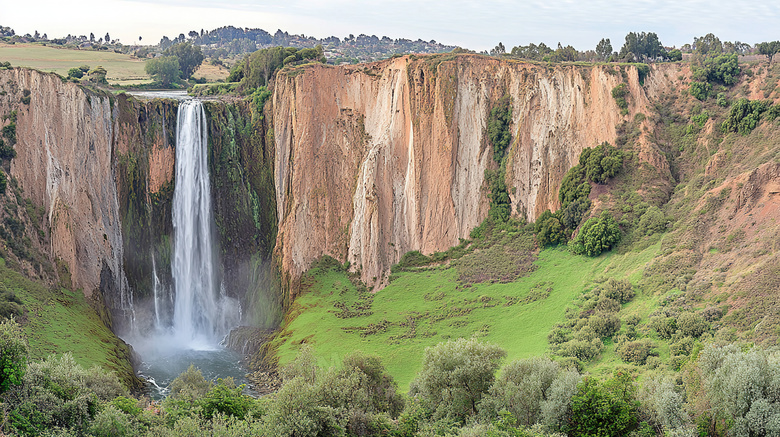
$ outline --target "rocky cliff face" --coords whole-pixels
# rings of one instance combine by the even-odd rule
[[[514,214],[533,220],[546,209],[558,207],[557,190],[564,173],[575,164],[582,149],[616,139],[616,126],[625,119],[610,93],[615,86],[626,81],[633,96],[628,117],[643,109],[647,101],[634,67],[541,66],[474,56],[441,55],[421,57],[403,57],[372,64],[340,67],[317,66],[284,71],[277,76],[273,98],[273,114],[276,149],[275,162],[279,231],[276,250],[295,294],[295,281],[318,256],[329,255],[346,263],[370,285],[385,285],[391,265],[410,249],[429,253],[453,246],[485,218],[488,207],[484,182],[484,170],[495,166],[486,137],[487,119],[493,104],[504,95],[511,96],[513,138],[508,155],[506,179]]]
[[[126,285],[122,271],[123,248],[120,215],[113,159],[114,141],[113,106],[108,97],[90,94],[74,84],[64,82],[57,76],[18,68],[0,72],[0,81],[9,88],[0,100],[0,113],[6,114],[13,110],[17,112],[17,130],[16,158],[11,161],[10,175],[17,179],[24,193],[33,203],[44,207],[50,228],[50,257],[62,259],[69,268],[73,286],[82,289],[88,297],[102,288],[115,290],[120,299],[125,295]],[[29,104],[19,103],[25,92],[29,91]]]

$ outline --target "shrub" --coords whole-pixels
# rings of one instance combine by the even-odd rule
[[[546,393],[546,399],[540,403],[540,423],[544,425],[547,429],[554,431],[563,431],[571,416],[571,400],[576,393],[579,384],[582,378],[576,371],[570,370],[566,370],[561,372],[552,383]]]
[[[675,384],[671,380],[649,379],[640,387],[637,393],[637,398],[640,402],[639,411],[642,419],[647,421],[657,430],[661,431],[666,435],[674,435],[675,430],[684,431],[688,430],[692,425],[685,409],[684,396],[676,390]],[[688,433],[682,435],[692,435]]]
[[[589,256],[598,256],[604,251],[609,250],[619,242],[620,238],[620,229],[612,216],[607,211],[603,211],[599,218],[590,218],[583,224],[575,238],[571,241],[570,246],[571,250],[576,254],[585,254]]]
[[[631,301],[635,295],[632,284],[627,280],[617,280],[613,278],[610,278],[598,287],[597,290],[599,296],[609,298],[617,301],[622,304]]]
[[[628,96],[629,92],[627,85],[624,83],[619,83],[616,87],[612,89],[612,95],[615,100],[618,107],[622,110],[627,112],[628,108],[628,104],[626,98]]]
[[[585,194],[585,196],[579,198],[569,203],[566,207],[562,209],[561,218],[561,223],[566,230],[573,230],[577,228],[590,207],[591,203],[587,196],[589,194]],[[586,183],[584,185],[588,187],[588,193],[590,189],[590,185]]]
[[[616,352],[623,361],[639,365],[644,365],[648,357],[652,355],[656,355],[658,354],[653,352],[653,344],[650,340],[644,339],[646,340],[633,341],[622,343],[616,348]]]
[[[666,230],[668,221],[663,212],[657,206],[650,206],[641,216],[637,227],[637,231],[640,235],[649,236],[659,232],[663,232]]]
[[[604,383],[600,382],[592,377],[586,378],[579,386],[577,392],[572,399],[571,404],[572,413],[570,423],[565,427],[569,436],[618,436],[625,435],[637,426],[637,406],[635,399],[636,390],[630,376],[624,373],[616,372],[612,379]]]
[[[161,86],[166,87],[178,81],[180,77],[180,68],[178,59],[174,56],[164,56],[155,58],[146,61],[145,68],[146,73],[153,77]]]
[[[512,362],[502,369],[501,375],[492,386],[480,405],[480,413],[484,418],[489,420],[498,416],[500,411],[507,411],[513,415],[522,426],[532,426],[539,420],[541,412],[541,403],[548,398],[548,392],[553,382],[562,371],[556,363],[547,358],[538,358],[518,360]]]
[[[741,98],[732,105],[727,119],[722,124],[722,129],[726,132],[737,132],[745,136],[758,126],[762,114],[769,108],[770,104],[764,101],[752,101],[745,98]]]
[[[511,141],[511,100],[509,95],[505,95],[496,102],[495,106],[491,109],[488,120],[487,128],[488,138],[493,148],[495,162],[500,163],[504,156],[505,152]]]
[[[600,313],[595,314],[588,319],[588,326],[600,337],[610,337],[620,330],[621,324],[620,318],[616,314]]]
[[[565,343],[561,344],[557,350],[558,354],[565,357],[571,357],[576,358],[582,361],[588,361],[598,355],[603,350],[603,343],[600,338],[595,338],[589,341],[585,340],[572,340]]]
[[[84,72],[82,69],[73,67],[75,68],[68,69],[67,77],[77,79],[83,78]]]
[[[120,437],[137,435],[128,416],[111,404],[107,404],[95,417],[88,428],[90,435],[97,437]]]
[[[559,200],[561,204],[561,208],[565,208],[571,203],[579,199],[587,199],[590,193],[591,188],[586,179],[585,166],[578,164],[567,171],[561,183],[559,190]]]
[[[687,312],[682,314],[678,317],[677,324],[679,329],[683,335],[697,338],[709,329],[709,323],[700,315],[695,313]]]
[[[212,383],[204,378],[201,371],[192,365],[190,365],[187,370],[178,376],[171,382],[170,389],[170,397],[175,399],[193,403],[206,395],[212,387]]]
[[[659,316],[651,318],[650,323],[650,327],[663,339],[668,339],[672,337],[677,331],[677,322],[675,318]]]
[[[0,393],[4,393],[13,385],[18,385],[22,383],[22,379],[25,373],[29,351],[27,343],[20,326],[16,322],[14,318],[10,318],[0,322]]]
[[[616,176],[622,167],[623,159],[623,153],[608,143],[605,142],[592,149],[586,147],[582,152],[579,159],[579,164],[584,168],[587,179],[594,182],[603,184],[610,178]]]
[[[553,214],[549,210],[545,210],[537,220],[534,225],[537,242],[540,247],[565,243],[568,239],[566,232],[559,219],[559,213]]]
[[[711,85],[707,82],[701,82],[693,81],[690,86],[689,93],[695,98],[701,101],[703,101],[707,99],[712,89]]]
[[[202,416],[210,420],[217,413],[232,416],[239,418],[244,418],[249,411],[253,402],[251,397],[242,394],[245,385],[236,386],[232,378],[221,379],[220,377],[217,382],[199,402],[202,409]]]
[[[434,418],[450,417],[461,423],[477,412],[477,405],[492,384],[501,359],[506,355],[505,351],[497,346],[480,342],[475,339],[458,339],[426,348],[421,370],[410,386],[410,394],[418,396],[435,409]]]

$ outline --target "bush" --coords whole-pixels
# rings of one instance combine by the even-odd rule
[[[609,143],[605,142],[592,149],[586,147],[582,152],[579,159],[579,163],[585,170],[585,174],[588,180],[598,183],[603,184],[610,178],[616,176],[622,167],[624,155],[621,151],[612,146]]]
[[[504,156],[505,152],[511,141],[511,132],[510,128],[511,122],[511,112],[510,99],[509,95],[505,95],[496,102],[489,115],[487,132],[489,141],[493,148],[495,162],[500,163]]]
[[[178,59],[174,56],[163,56],[147,60],[145,66],[146,73],[153,77],[161,86],[166,87],[177,82],[180,78],[180,68]]]
[[[641,216],[637,227],[637,231],[640,235],[649,236],[659,232],[663,232],[666,230],[668,221],[662,211],[657,206],[650,206]]]
[[[219,378],[217,382],[199,402],[202,409],[202,416],[209,420],[217,413],[232,416],[239,418],[244,418],[249,411],[252,405],[252,398],[242,394],[245,385],[236,386],[232,378],[223,379]]]
[[[0,393],[4,393],[13,385],[17,385],[21,384],[26,370],[29,351],[27,343],[20,326],[16,322],[13,317],[0,322]]]
[[[603,211],[599,218],[590,218],[583,224],[575,238],[571,241],[570,246],[571,250],[576,254],[585,254],[589,256],[598,256],[604,251],[609,250],[619,242],[621,236],[619,227],[612,216],[607,211]]]
[[[568,230],[573,230],[577,228],[590,207],[591,203],[586,194],[585,196],[577,199],[569,203],[566,207],[562,209],[561,218],[561,223],[564,228]],[[590,185],[586,183],[587,188],[589,192]]]
[[[617,280],[613,278],[609,278],[608,280],[599,286],[596,290],[599,296],[613,299],[622,304],[629,302],[634,298],[635,294],[632,284],[627,280]]]
[[[571,437],[584,436],[618,436],[625,435],[637,426],[637,410],[638,406],[635,397],[636,390],[630,376],[624,373],[616,372],[613,378],[603,384],[592,377],[587,378],[579,385],[578,390],[572,399],[571,404],[572,413],[570,422],[566,427],[567,432]]]
[[[79,68],[72,68],[68,70],[67,77],[71,78],[78,79],[82,78],[84,74],[83,70]],[[88,68],[87,71],[89,70]]]
[[[418,396],[434,409],[434,418],[450,417],[461,423],[476,413],[478,404],[492,384],[500,362],[507,353],[496,345],[482,343],[475,339],[458,339],[426,348],[422,368],[410,386],[410,394]]]
[[[601,338],[610,337],[620,330],[621,324],[620,318],[616,314],[598,313],[588,318],[588,326]]]
[[[88,430],[91,435],[95,437],[120,437],[137,435],[128,416],[111,404],[107,404],[97,415],[89,426]]]
[[[591,188],[586,179],[585,166],[578,164],[567,171],[561,183],[559,190],[559,200],[561,204],[561,208],[565,208],[571,203],[580,199],[587,200],[591,190]]]
[[[582,361],[588,361],[597,356],[603,349],[603,343],[600,338],[595,338],[589,341],[585,340],[572,340],[562,344],[558,347],[557,352],[560,355],[566,357],[572,357]]]
[[[752,101],[745,98],[741,98],[732,105],[728,116],[721,126],[724,132],[737,132],[745,136],[758,126],[762,115],[771,105],[765,101]]]
[[[689,93],[695,98],[701,101],[703,101],[707,99],[712,89],[711,85],[707,82],[701,82],[693,81],[690,86]]]
[[[552,214],[549,210],[545,210],[537,220],[534,225],[534,229],[536,234],[537,244],[541,247],[565,243],[568,239],[566,232],[559,219],[559,214]]]
[[[616,352],[623,361],[639,365],[644,365],[648,357],[652,355],[659,355],[653,352],[653,344],[650,340],[644,339],[646,340],[633,341],[622,343],[616,348]]]
[[[628,104],[626,98],[628,96],[629,92],[627,85],[625,83],[621,83],[612,89],[612,95],[616,102],[618,107],[627,114]]]
[[[650,327],[663,339],[668,339],[672,337],[677,331],[677,322],[675,318],[669,317],[658,316],[651,318],[650,323]]]
[[[677,324],[679,329],[683,335],[697,338],[709,329],[709,323],[700,315],[695,313],[687,312],[682,314],[678,317]]]
[[[531,426],[538,422],[541,412],[541,404],[548,396],[551,385],[562,371],[556,363],[547,358],[538,358],[513,361],[502,369],[501,375],[492,386],[480,405],[480,415],[487,420],[496,419],[501,411],[508,411],[522,426]]]

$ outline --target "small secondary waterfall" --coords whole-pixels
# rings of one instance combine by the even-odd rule
[[[219,276],[218,262],[213,242],[211,197],[208,172],[206,116],[202,104],[197,100],[184,100],[179,106],[177,118],[176,173],[173,207],[174,244],[171,268],[175,295],[172,325],[172,332],[179,346],[193,348],[205,347],[217,344],[239,320],[239,309],[235,300],[227,297],[222,289]]]

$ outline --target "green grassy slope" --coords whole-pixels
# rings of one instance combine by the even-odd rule
[[[481,283],[467,287],[459,282],[457,267],[443,266],[402,273],[385,288],[374,294],[365,292],[361,295],[343,271],[334,265],[312,269],[306,278],[308,292],[297,298],[278,339],[280,364],[285,364],[294,358],[301,344],[308,343],[312,345],[321,366],[338,366],[344,355],[355,349],[379,355],[402,389],[407,391],[409,383],[420,368],[422,356],[425,348],[450,339],[475,336],[503,347],[508,353],[507,360],[544,355],[548,348],[547,336],[552,327],[563,320],[566,307],[589,286],[593,277],[627,278],[634,281],[639,279],[647,262],[657,253],[659,245],[655,244],[641,251],[622,254],[611,253],[595,258],[572,255],[564,248],[551,248],[541,252],[532,273],[511,283]],[[607,350],[601,362],[608,369],[614,361]],[[642,297],[628,305],[641,306]]]
[[[128,387],[137,387],[138,381],[133,378],[134,373],[130,363],[129,348],[108,329],[93,308],[88,304],[81,290],[72,291],[64,288],[56,287],[51,288],[39,282],[34,281],[17,272],[6,267],[5,261],[0,258],[0,287],[4,293],[12,292],[23,304],[25,313],[20,320],[30,347],[32,360],[42,359],[52,354],[59,355],[70,351],[77,363],[87,368],[97,365],[105,369],[114,371]]]

